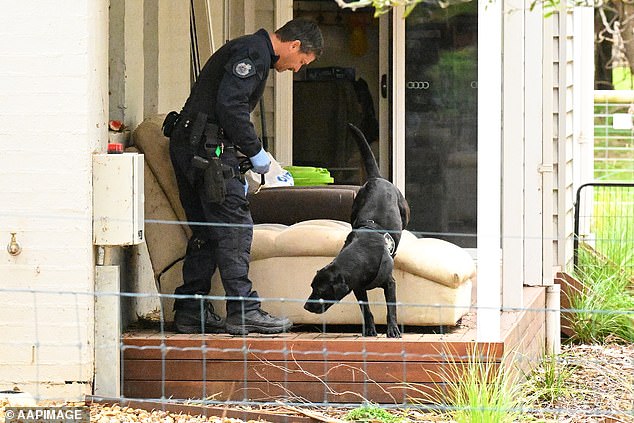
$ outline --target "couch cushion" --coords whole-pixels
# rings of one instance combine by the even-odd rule
[[[395,267],[453,288],[457,287],[474,276],[476,270],[474,262],[470,255],[463,249],[447,241],[431,238],[416,238],[404,237],[399,246],[395,260]]]
[[[344,222],[324,220],[312,220],[296,224],[281,232],[276,239],[276,251],[278,256],[336,256],[343,247],[345,240],[351,229],[350,225]]]
[[[353,200],[360,187],[351,185],[305,186],[275,187],[269,188],[264,187],[256,194],[249,194],[250,207],[254,223],[277,223],[289,225],[304,221],[315,219],[332,219],[342,221],[349,221],[351,213]]]
[[[257,260],[274,257],[335,257],[340,251],[352,227],[346,222],[323,219],[302,222],[286,227],[278,225],[255,225],[252,253],[252,260]],[[395,268],[455,289],[475,275],[475,265],[469,254],[461,248],[444,240],[429,238],[418,238],[405,229],[395,259]]]
[[[276,243],[276,239],[279,233],[287,228],[287,226],[278,224],[259,224],[254,229],[254,236],[251,248],[251,260],[258,260],[278,255],[277,254]]]
[[[323,324],[362,324],[361,313],[353,292],[323,314],[313,314],[302,308],[311,291],[311,281],[316,271],[329,263],[333,257],[306,256],[301,258],[293,257],[274,257],[253,261],[250,268],[249,276],[253,283],[253,289],[257,291],[261,299],[263,309],[277,316],[288,316],[296,326],[305,324],[316,325],[321,329]],[[453,325],[470,309],[472,284],[470,279],[455,289],[396,268],[393,275],[396,281],[398,307],[397,314],[399,324],[419,326]],[[386,310],[383,289],[368,290],[368,299],[377,324],[386,324]],[[212,283],[211,295],[221,297],[225,295],[219,276],[215,273]],[[224,314],[225,309],[224,301],[214,301],[216,312]]]

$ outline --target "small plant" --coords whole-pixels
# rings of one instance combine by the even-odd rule
[[[365,405],[350,411],[344,416],[344,420],[358,422],[371,422],[394,423],[404,423],[409,421],[404,418],[396,416],[381,407],[374,405]]]
[[[505,365],[482,361],[477,354],[471,354],[469,361],[467,371],[462,381],[450,383],[450,395],[456,408],[452,416],[458,423],[477,422],[514,422],[520,414],[516,384],[505,369]]]
[[[572,377],[573,372],[563,356],[558,356],[554,354],[549,354],[542,357],[541,364],[528,375],[524,384],[524,393],[529,401],[542,404],[546,404],[552,407],[558,399],[571,397],[572,391],[568,386],[568,382]]]
[[[525,398],[522,394],[519,379],[520,373],[511,369],[506,355],[500,362],[487,359],[488,355],[480,346],[476,345],[467,350],[465,357],[449,356],[448,364],[439,375],[444,383],[433,390],[432,395],[419,391],[424,399],[413,398],[412,402],[421,402],[425,399],[434,401],[440,399],[445,401],[444,408],[453,420],[459,423],[513,423],[521,416]]]

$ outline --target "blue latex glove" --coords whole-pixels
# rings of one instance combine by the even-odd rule
[[[259,174],[264,174],[268,172],[271,163],[270,158],[264,149],[261,149],[256,155],[249,158],[253,166],[252,170]]]
[[[247,196],[248,192],[249,184],[248,186],[248,182],[249,181],[245,180],[244,185],[244,189],[245,197]]]

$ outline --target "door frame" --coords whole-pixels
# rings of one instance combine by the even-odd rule
[[[501,231],[502,143],[502,7],[501,2],[491,3],[482,0],[478,5],[478,90],[488,95],[478,95],[477,106],[478,165],[477,178],[477,216],[487,217],[477,219],[477,337],[478,341],[496,341],[500,339],[500,315],[502,286],[501,263]],[[393,8],[392,19],[392,107],[392,181],[406,196],[405,183],[405,21],[403,18],[404,6]]]
[[[405,183],[405,97],[405,57],[406,51],[404,7],[393,8],[392,19],[392,96],[392,147],[392,181],[406,196]]]

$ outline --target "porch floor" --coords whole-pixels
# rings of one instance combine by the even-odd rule
[[[203,399],[223,401],[272,401],[279,400],[324,403],[358,403],[366,400],[381,403],[399,404],[412,402],[413,398],[425,402],[446,383],[449,377],[460,377],[455,374],[456,364],[466,361],[476,344],[475,313],[469,313],[462,320],[460,325],[452,328],[406,328],[402,339],[387,339],[384,334],[374,338],[361,337],[359,333],[333,332],[329,326],[327,333],[296,332],[274,335],[250,334],[246,336],[233,336],[224,334],[188,335],[147,329],[130,331],[123,335],[122,392],[126,398],[144,398]],[[545,287],[524,287],[524,306],[522,310],[502,313],[502,341],[477,344],[478,350],[487,361],[498,364],[506,354],[513,353],[513,364],[526,369],[532,367],[541,355],[545,341]]]

